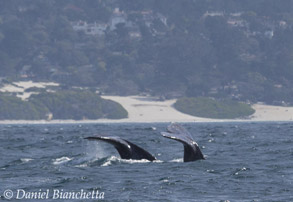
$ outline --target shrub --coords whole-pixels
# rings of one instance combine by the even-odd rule
[[[226,119],[242,118],[251,115],[256,111],[249,106],[249,105],[231,100],[224,100],[218,101],[211,98],[203,97],[196,97],[198,98],[191,97],[189,98],[185,97],[177,100],[174,106],[178,111],[191,115],[201,117],[207,118]]]

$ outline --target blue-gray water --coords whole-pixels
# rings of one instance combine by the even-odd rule
[[[99,194],[104,192],[104,201],[226,201],[293,201],[293,123],[273,123],[205,123],[183,124],[191,133],[201,148],[206,160],[186,163],[182,163],[183,147],[181,143],[162,137],[159,132],[165,130],[167,124],[111,124],[17,125],[0,125],[0,151],[1,155],[0,168],[0,191],[1,199],[5,201],[4,191],[8,189],[13,191],[12,201],[16,200],[16,191],[22,189],[26,193],[44,191],[49,190],[49,197],[46,201],[57,201],[52,199],[53,189],[65,192],[89,192],[98,190]],[[83,138],[94,134],[99,134],[120,136],[142,147],[157,157],[158,161],[154,162],[121,160],[114,147],[105,143],[88,141]],[[66,201],[98,201],[90,199],[68,200]],[[23,191],[19,195],[23,195]]]

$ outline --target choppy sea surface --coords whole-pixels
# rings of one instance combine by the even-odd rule
[[[183,147],[181,143],[162,137],[159,132],[165,131],[167,124],[81,124],[31,125],[0,125],[0,200],[18,201],[22,200],[31,201],[196,201],[201,202],[210,201],[214,202],[235,201],[293,201],[293,122],[242,123],[232,122],[234,123],[193,123],[181,124],[189,130],[205,156],[206,160],[184,163],[182,159],[183,155]],[[83,138],[94,134],[114,136],[119,136],[136,144],[153,154],[158,160],[154,162],[149,162],[145,160],[122,160],[113,146],[103,142],[88,141]]]

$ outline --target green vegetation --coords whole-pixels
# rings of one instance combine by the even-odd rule
[[[44,93],[31,96],[31,102],[36,103],[41,103],[47,107],[49,111],[53,114],[53,119],[72,119],[76,120],[85,119],[97,119],[102,118],[119,119],[127,117],[127,111],[119,104],[109,100],[105,100],[96,94],[92,92],[88,91],[67,90],[63,90],[55,93]]]
[[[33,120],[46,119],[46,115],[49,111],[48,110],[45,106],[37,104],[33,104],[30,102],[22,101],[21,99],[14,96],[7,95],[3,94],[0,94],[0,120]]]
[[[42,92],[46,92],[46,89],[45,88],[31,87],[29,88],[28,88],[24,91],[27,92],[36,92],[41,93]]]
[[[176,109],[184,113],[189,114],[195,116],[207,118],[226,119],[243,118],[253,114],[256,111],[249,106],[249,105],[230,100],[223,100],[219,101],[209,98],[205,97],[189,98],[185,97],[185,98],[178,99],[174,106]]]
[[[115,102],[108,100],[103,99],[95,93],[88,91],[67,90],[63,90],[55,93],[49,93],[45,92],[37,95],[32,95],[28,101],[23,101],[20,99],[13,96],[3,95],[5,94],[0,95],[0,120],[30,120],[47,119],[50,112],[53,116],[53,119],[72,119],[76,120],[89,119],[98,119],[102,118],[117,119],[126,118],[128,115],[127,111],[119,104]]]

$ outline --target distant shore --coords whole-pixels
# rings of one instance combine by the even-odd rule
[[[86,123],[148,123],[159,122],[163,123],[174,122],[234,122],[267,121],[293,121],[293,107],[271,106],[270,105],[256,104],[252,106],[256,111],[253,115],[244,119],[212,119],[197,117],[181,113],[175,109],[171,106],[177,101],[174,99],[161,101],[156,98],[140,96],[101,96],[105,99],[112,100],[121,104],[128,112],[128,118],[116,120],[112,119],[84,120],[53,120],[49,121],[43,120],[6,120],[0,121],[0,124],[70,124],[75,123],[79,124]]]

